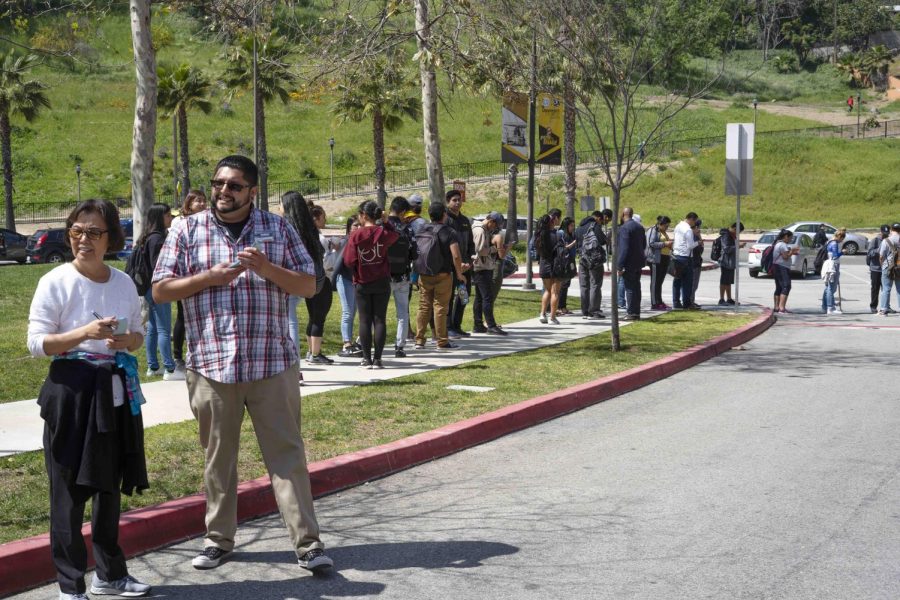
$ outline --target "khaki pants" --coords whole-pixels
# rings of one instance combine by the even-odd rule
[[[427,327],[431,320],[433,312],[435,333],[439,347],[447,346],[449,342],[447,328],[448,311],[453,289],[453,281],[450,273],[443,273],[434,276],[420,275],[420,300],[417,320],[416,343],[424,346]]]
[[[269,475],[278,506],[298,557],[311,549],[323,548],[315,515],[300,426],[300,411],[299,368],[296,363],[281,373],[262,380],[236,384],[227,384],[208,379],[191,370],[186,371],[191,409],[199,424],[200,442],[205,451],[206,465],[204,475],[207,499],[205,547],[215,546],[227,551],[233,550],[237,524],[237,463],[241,425],[245,406],[250,415]]]

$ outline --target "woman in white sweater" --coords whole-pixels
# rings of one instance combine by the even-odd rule
[[[145,595],[151,588],[129,576],[118,538],[121,493],[140,492],[148,487],[143,445],[143,426],[139,410],[143,400],[137,380],[137,361],[130,353],[142,346],[141,323],[140,305],[134,284],[127,275],[103,263],[105,253],[123,248],[124,237],[115,206],[107,201],[89,200],[78,204],[66,221],[67,239],[76,258],[52,270],[40,279],[30,309],[27,345],[33,357],[54,356],[38,400],[44,427],[44,451],[49,480],[51,549],[62,599],[86,599],[84,576],[87,566],[87,551],[80,527],[86,502],[92,500],[92,541],[97,568],[91,586],[92,594]]]

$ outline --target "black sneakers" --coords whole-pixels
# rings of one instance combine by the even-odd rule
[[[327,556],[322,549],[314,549],[307,552],[298,558],[298,564],[303,568],[311,571],[316,572],[333,567],[333,560]]]
[[[498,326],[487,327],[486,332],[489,333],[487,334],[505,336],[509,333],[505,331]]]
[[[401,347],[396,347],[395,350],[394,354],[395,358],[404,358],[407,356],[403,348]]]
[[[210,546],[206,548],[192,560],[192,566],[196,569],[212,569],[218,567],[224,560],[230,556],[233,552],[224,550],[215,546]]]

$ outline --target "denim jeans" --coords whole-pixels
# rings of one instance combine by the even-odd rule
[[[356,315],[356,301],[355,292],[351,278],[338,275],[336,279],[336,285],[342,309],[340,327],[341,331],[342,341],[350,343],[354,342],[353,329],[354,320]]]
[[[619,276],[617,283],[617,301],[619,308],[626,308],[626,290],[623,276]]]
[[[897,303],[898,307],[900,307],[900,279],[892,281],[889,275],[889,269],[883,269],[882,274],[882,283],[879,310],[886,311],[890,308],[890,293],[892,288],[896,289]]]
[[[822,299],[822,310],[835,309],[835,294],[837,290],[839,282],[839,273],[834,273],[825,283]]]
[[[159,356],[161,356],[165,370],[172,372],[175,368],[175,363],[172,355],[171,338],[172,317],[171,310],[171,303],[156,304],[152,297],[152,291],[148,291],[145,298],[148,303],[149,315],[145,340],[145,346],[148,368],[152,370],[160,369]]]
[[[673,256],[671,260],[678,262],[683,269],[681,278],[674,278],[672,286],[673,294],[673,305],[680,305],[687,307],[693,303],[693,268],[690,257]]]
[[[624,281],[626,301],[626,309],[629,316],[640,316],[641,294],[641,270],[626,270],[618,281]]]
[[[402,281],[391,281],[391,292],[394,300],[397,318],[397,326],[395,348],[403,348],[407,339],[409,324],[410,280],[404,280]]]
[[[299,357],[300,353],[299,338],[299,321],[297,315],[297,308],[301,298],[298,296],[289,295],[287,302],[288,319],[290,336],[294,343]]]

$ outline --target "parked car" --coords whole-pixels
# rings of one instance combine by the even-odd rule
[[[115,259],[127,260],[128,255],[130,255],[133,242],[133,219],[121,219],[120,223],[124,233],[125,239],[125,245],[124,250],[109,252],[103,257],[108,260],[117,260]]]
[[[22,235],[5,228],[0,228],[0,260],[16,261],[20,263],[25,263],[27,254],[26,249],[28,240],[27,236]]]
[[[795,233],[788,245],[800,248],[800,253],[791,257],[790,273],[795,276],[804,277],[811,272],[817,251],[813,244],[813,239],[811,235],[804,233]],[[774,242],[780,230],[774,230],[763,233],[760,237],[748,250],[748,264],[750,277],[757,278],[761,272],[761,258],[763,250]]]
[[[827,223],[816,221],[805,221],[792,223],[783,228],[795,232],[807,233],[813,237],[817,231],[820,224],[824,225],[827,238],[831,241],[837,228]],[[865,251],[868,240],[864,235],[848,231],[841,247],[842,253],[850,255],[857,254],[860,250]]]
[[[520,242],[524,242],[527,238],[527,218],[519,217],[516,221],[516,226],[518,237]],[[475,216],[471,219],[473,223],[482,221],[487,215],[485,214],[480,214]],[[505,233],[505,229],[501,230]]]
[[[26,262],[30,264],[47,263],[59,263],[73,259],[74,255],[65,240],[66,228],[38,229],[28,240],[26,251]]]

